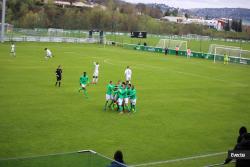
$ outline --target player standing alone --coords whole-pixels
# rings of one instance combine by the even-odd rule
[[[15,48],[15,44],[13,42],[11,45],[11,51],[10,52],[12,56],[16,56]]]
[[[187,50],[187,58],[190,58],[191,54],[191,49],[189,47]]]
[[[224,64],[228,64],[229,60],[229,58],[227,54],[224,54]]]
[[[94,70],[92,84],[97,84],[98,80],[99,70],[99,63],[98,62],[94,62],[94,67],[95,65]]]
[[[167,55],[168,54],[168,50],[167,46],[164,50],[165,55]]]
[[[178,56],[179,48],[178,44],[175,49],[176,53],[176,56]]]
[[[60,88],[62,76],[62,69],[60,65],[59,64],[58,69],[57,67],[55,74],[56,72],[56,76],[57,82],[56,80],[55,86],[57,86],[57,83]]]
[[[87,72],[83,72],[83,74],[80,78],[80,84],[79,93],[82,89],[83,91],[83,92],[86,97],[87,99],[88,97],[87,91],[86,88],[87,84],[88,86],[89,80],[89,79],[86,73]]]
[[[47,48],[43,49],[46,51],[45,59],[52,58],[52,52]]]
[[[132,71],[129,67],[128,65],[125,71],[125,77],[126,81],[130,83],[132,75]]]

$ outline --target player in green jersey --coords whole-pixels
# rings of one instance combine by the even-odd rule
[[[128,83],[128,81],[126,81],[125,91],[124,98],[124,109],[123,107],[124,111],[128,111],[129,112],[130,111],[128,105],[129,101],[129,97],[131,84]]]
[[[83,72],[83,74],[80,78],[80,84],[79,93],[82,89],[83,91],[83,92],[86,97],[87,98],[88,98],[88,94],[86,88],[86,87],[89,83],[89,79],[86,72]]]
[[[120,80],[119,79],[117,83],[118,89],[122,88],[122,84]]]
[[[136,90],[133,84],[131,87],[131,89],[129,93],[129,97],[131,105],[131,111],[136,112],[136,101],[137,97],[136,94]]]
[[[119,79],[116,85],[116,86],[113,87],[113,89],[112,93],[113,99],[109,106],[113,111],[114,109],[117,104],[117,112],[119,110],[118,103],[118,91],[121,87],[122,89],[122,85],[120,80]]]
[[[118,85],[115,85],[113,88],[112,93],[111,97],[112,95],[112,101],[109,106],[109,109],[110,107],[113,111],[116,104],[117,105],[118,91]]]
[[[122,115],[123,111],[123,105],[122,107],[124,98],[126,92],[125,91],[125,85],[123,82],[122,87],[123,88],[119,88],[118,91],[118,103],[119,111]]]
[[[113,91],[114,86],[112,81],[110,81],[106,88],[106,103],[105,101],[104,111],[106,111],[107,105],[110,100],[112,101],[113,99],[112,91]]]

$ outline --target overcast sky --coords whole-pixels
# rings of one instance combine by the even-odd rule
[[[244,8],[250,8],[250,0],[123,0],[125,1],[133,3],[140,3],[138,2],[145,3],[162,3],[168,5],[172,7],[186,8],[190,9],[191,8],[218,8],[227,7],[232,8],[230,7],[237,8],[237,7]]]

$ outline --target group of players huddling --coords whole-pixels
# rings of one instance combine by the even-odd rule
[[[117,112],[118,110],[120,114],[122,114],[126,112],[136,112],[136,99],[137,99],[135,86],[130,83],[132,74],[131,68],[130,70],[129,65],[125,71],[126,82],[124,82],[118,81],[116,85],[113,84],[113,80],[112,82],[111,80],[107,86],[106,97],[106,102],[104,107],[104,111],[106,111],[107,107],[108,107],[113,110],[116,108]],[[130,107],[129,105],[130,103]]]

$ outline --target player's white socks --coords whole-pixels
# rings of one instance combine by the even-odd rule
[[[98,82],[98,78],[93,78],[92,83],[96,84]]]

